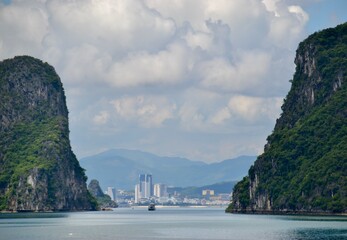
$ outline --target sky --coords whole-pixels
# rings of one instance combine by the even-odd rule
[[[297,45],[310,34],[323,28],[332,27],[347,21],[347,1],[342,0],[146,0],[1,0],[0,5],[0,61],[18,55],[31,55],[54,66],[64,85],[69,112],[70,138],[73,150],[79,159],[113,148],[137,149],[165,156],[177,156],[208,162],[214,162],[243,155],[257,155],[262,153],[266,138],[272,132],[276,119],[280,116],[282,102],[291,87],[289,82],[295,71],[294,59]]]

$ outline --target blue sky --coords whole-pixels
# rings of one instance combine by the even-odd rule
[[[159,0],[74,0],[47,0],[3,1],[0,5],[0,60],[20,55],[31,55],[53,65],[64,84],[69,112],[72,148],[79,158],[113,148],[139,149],[160,155],[185,157],[195,160],[214,162],[242,155],[256,155],[261,153],[267,137],[273,129],[276,119],[280,116],[282,102],[290,88],[289,80],[293,77],[295,52],[298,44],[313,32],[347,21],[347,1],[341,0],[263,0],[188,0],[163,1]]]
[[[339,24],[347,21],[347,0],[321,0],[311,4],[304,8],[310,16],[310,20],[308,21],[307,28],[308,33],[312,33],[318,30],[330,27],[333,27]]]

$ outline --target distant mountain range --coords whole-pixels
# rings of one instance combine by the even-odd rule
[[[113,149],[93,156],[87,157],[80,159],[80,165],[85,169],[89,180],[96,179],[100,182],[100,186],[104,189],[109,186],[113,186],[117,188],[129,190],[133,189],[138,180],[139,173],[148,173],[153,174],[153,183],[164,183],[170,186],[181,187],[210,185],[215,183],[222,182],[240,180],[243,176],[247,174],[249,168],[255,160],[256,156],[241,156],[234,159],[225,160],[221,162],[209,164],[199,161],[193,161],[185,158],[175,157],[162,157],[149,153],[135,150],[117,149]]]

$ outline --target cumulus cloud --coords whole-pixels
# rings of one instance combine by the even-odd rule
[[[220,109],[215,115],[213,115],[211,120],[212,122],[213,123],[219,125],[217,124],[221,124],[223,123],[227,120],[231,118],[231,113],[229,109],[225,107],[225,108]]]
[[[228,90],[232,92],[255,88],[256,87],[261,84],[263,79],[269,71],[271,62],[271,56],[262,52],[242,52],[240,56],[234,56],[238,59],[234,63],[224,58],[215,58],[201,63],[198,72],[201,77],[201,85],[207,88],[219,89],[220,91],[224,91]]]
[[[112,66],[108,76],[108,79],[111,84],[117,87],[135,87],[139,85],[169,84],[170,85],[181,81],[185,79],[188,72],[189,62],[189,57],[185,48],[178,44],[174,44],[167,47],[169,48],[152,55],[143,51],[128,55],[124,60],[117,62]]]
[[[100,113],[94,116],[93,121],[95,124],[99,125],[106,124],[109,118],[109,113],[105,111],[101,111]]]
[[[99,48],[106,49],[114,53],[121,53],[125,54],[129,51],[144,49],[154,50],[159,49],[167,43],[175,32],[175,27],[174,22],[170,19],[165,19],[156,11],[150,9],[139,0],[133,0],[129,1],[121,0],[116,1],[110,0],[97,1],[87,0],[82,1],[54,0],[47,0],[47,10],[51,16],[51,20],[54,30],[59,30],[57,38],[62,38],[62,44],[67,45],[78,45],[82,40],[88,43],[98,45]]]
[[[251,122],[264,121],[268,121],[275,118],[279,117],[280,106],[282,105],[282,98],[264,98],[244,96],[233,96],[229,101],[228,106],[231,112],[242,119]]]
[[[136,96],[134,97],[125,97],[111,101],[111,103],[114,107],[116,117],[120,118],[127,121],[132,121],[141,126],[146,128],[157,127],[161,127],[167,119],[173,118],[173,113],[177,107],[175,105],[170,103],[165,97],[155,96]]]
[[[110,65],[112,60],[110,55],[106,53],[99,50],[96,46],[88,44],[82,44],[82,45],[74,47],[65,52],[65,57],[66,61],[62,62],[63,68],[62,74],[64,79],[70,79],[70,84],[77,85],[97,82],[104,81],[105,75],[105,71],[107,70],[107,66]]]
[[[292,76],[294,68],[293,61],[296,44],[302,39],[304,27],[309,18],[297,0],[294,5],[285,0],[219,0],[173,0],[169,2],[157,0],[30,0],[24,1],[15,0],[0,6],[0,59],[26,54],[43,59],[55,67],[65,86],[70,113],[72,142],[77,154],[83,156],[93,148],[98,149],[118,146],[150,150],[160,153],[164,149],[173,154],[199,157],[205,160],[215,160],[246,153],[258,153],[260,139],[265,139],[279,113],[281,101],[288,90],[288,81]],[[249,146],[238,153],[239,134],[248,135],[255,130],[259,129],[257,141],[245,140]],[[88,133],[93,135],[93,143],[84,141]],[[169,135],[173,137],[166,147],[163,138]],[[160,129],[159,133],[150,136],[151,141],[138,141],[147,137]],[[102,133],[112,132],[106,142]],[[176,140],[180,142],[174,150],[170,149]],[[124,135],[135,130],[137,134],[129,134],[126,141]],[[215,136],[211,143],[206,134]],[[119,139],[125,140],[122,145]]]
[[[39,56],[44,49],[41,43],[43,39],[49,30],[48,15],[46,11],[40,7],[42,5],[35,1],[25,1],[21,2],[15,2],[10,5],[5,5],[0,8],[0,27],[1,35],[0,40],[2,44],[1,54],[1,58],[8,57],[19,54],[29,54]]]

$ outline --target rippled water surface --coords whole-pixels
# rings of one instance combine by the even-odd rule
[[[145,208],[121,208],[108,212],[57,213],[0,214],[0,240],[35,240],[76,239],[95,240],[150,239],[184,239],[195,240],[211,239],[215,240],[228,239],[247,240],[251,239],[262,240],[334,240],[347,239],[347,217],[277,216],[224,214],[224,208],[159,208],[151,213]]]

